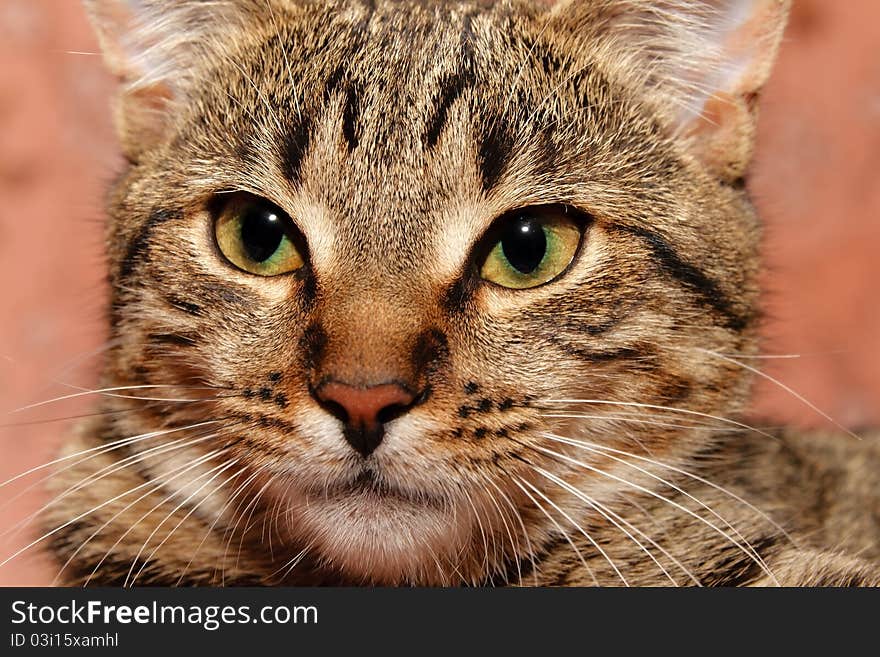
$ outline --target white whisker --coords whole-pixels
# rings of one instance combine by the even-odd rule
[[[583,566],[592,579],[595,586],[599,586],[598,580],[592,570],[586,562],[580,550],[572,540],[568,533],[564,530],[558,522],[535,498],[523,485],[520,481],[525,482],[517,477],[513,477],[512,480],[535,506],[539,510],[549,519],[563,538],[567,541],[574,551]]]
[[[159,490],[178,477],[185,474],[224,450],[214,450],[194,462],[181,465],[171,470],[162,477],[151,480],[155,485],[118,511],[111,518],[106,521],[78,546],[60,569],[55,579],[56,582],[64,571],[80,552],[84,548],[99,534],[121,515],[137,503]],[[126,536],[157,507],[144,515],[129,527],[105,553],[104,557],[99,561],[85,581],[84,586],[88,584],[105,560]]]
[[[213,420],[194,424],[184,427],[178,427],[166,430],[154,431],[125,438],[114,441],[58,458],[27,470],[1,483],[0,488],[36,472],[46,468],[83,455],[95,452],[102,453],[138,441],[211,424],[215,424],[221,420]],[[78,460],[74,465],[83,462]]]
[[[521,513],[516,507],[510,498],[492,479],[487,477],[486,479],[495,489],[500,495],[510,509],[517,520],[526,542],[526,547],[531,564],[531,571],[535,587],[538,586],[537,574],[537,570],[534,553],[529,536],[529,533],[525,526]],[[517,560],[517,569],[520,574],[520,582],[521,576],[519,560]],[[509,476],[505,471],[505,475]]]
[[[566,481],[541,468],[536,466],[535,471],[557,484],[583,501],[619,529],[649,557],[674,586],[678,586],[677,582],[655,556],[652,552],[627,530],[627,526],[637,533],[676,565],[699,586],[700,582],[681,562],[640,530],[604,505],[600,504]],[[625,528],[621,523],[626,524]]]
[[[92,483],[132,465],[143,461],[148,456],[152,457],[172,451],[179,450],[215,437],[219,434],[210,434],[206,436],[200,436],[194,439],[183,438],[153,447],[125,458],[120,461],[114,461],[86,477],[56,496],[36,511],[3,532],[0,536],[5,536],[11,532],[13,536],[31,521],[65,498]]]
[[[862,438],[837,422],[834,418],[820,409],[814,404],[785,384],[773,377],[751,366],[719,353],[700,348],[695,348],[695,350],[713,356],[740,367],[774,384],[789,393],[819,415],[831,423],[837,428],[858,440],[862,440]]]
[[[143,551],[161,527],[178,511],[189,503],[191,499],[199,493],[208,485],[224,472],[237,463],[240,459],[236,458],[216,466],[204,474],[206,475],[218,470],[214,475],[174,507],[152,531],[145,540],[133,561],[122,587],[127,587],[134,584],[136,580],[150,562],[155,554],[181,524],[192,515],[204,500],[195,504],[181,520],[153,550],[143,562],[136,574],[132,578],[132,573],[140,558]],[[224,484],[232,479],[224,480]]]
[[[589,446],[596,450],[618,454],[661,467],[690,478],[714,489],[728,496],[732,499],[742,504],[757,514],[793,544],[796,543],[787,531],[765,512],[735,493],[721,486],[690,472],[663,462],[622,450],[613,448],[581,439],[570,439],[566,438],[565,441],[571,444],[579,443],[585,447]],[[543,434],[547,437],[555,439],[563,438],[554,434]],[[620,460],[629,465],[625,460]],[[672,485],[670,484],[664,480],[667,485]]]
[[[74,523],[110,504],[153,483],[148,480],[141,484],[125,491],[86,511],[81,513],[67,521],[60,526],[56,527],[17,551],[11,556],[0,562],[0,567],[4,566],[12,560],[32,547]]]
[[[487,535],[485,531],[479,514],[470,496],[466,490],[462,488],[462,493],[473,511],[482,539],[484,550],[484,572],[488,572],[490,569],[490,564],[488,540]]]
[[[518,539],[515,540],[513,533],[507,521],[506,515],[496,499],[487,488],[484,488],[485,493],[496,509],[501,520],[505,531],[510,543],[510,548],[513,552],[513,557],[515,561],[518,575],[519,585],[522,586],[522,575],[520,565],[520,544]],[[503,561],[505,553],[502,542],[501,556]],[[497,486],[490,479],[490,483],[497,488]]]
[[[222,388],[190,386],[188,387],[169,385],[150,384],[152,385],[121,386],[94,390],[86,389],[79,392],[61,396],[51,399],[34,403],[8,411],[10,415],[58,402],[97,394],[110,397],[135,400],[166,402],[178,402],[185,403],[214,401],[223,397],[199,398],[192,399],[182,398],[142,397],[115,393],[127,390],[168,388],[192,390],[196,389],[207,390],[216,390]]]
[[[776,437],[749,425],[727,418],[688,409],[684,409],[666,406],[633,402],[625,402],[606,400],[584,399],[546,399],[539,402],[541,403],[558,404],[586,404],[609,405],[628,406],[656,410],[660,410],[713,419],[740,428],[757,433],[775,441]]]
[[[240,484],[236,488],[224,503],[211,524],[207,529],[202,539],[195,549],[189,561],[182,571],[177,581],[176,585],[180,585],[185,575],[188,571],[199,552],[209,537],[213,534],[214,530],[218,523],[225,515],[227,511],[233,503],[261,473],[269,467],[267,465],[263,465],[250,475]],[[233,511],[233,517],[241,505],[241,500]]]
[[[705,518],[680,504],[645,487],[593,466],[541,446],[533,446],[535,449],[585,469],[633,488],[664,502],[683,512],[709,527],[739,549],[762,569],[774,583],[778,584],[777,580],[762,559],[751,550],[737,541],[723,530]]]

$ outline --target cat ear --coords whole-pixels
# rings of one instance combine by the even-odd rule
[[[200,58],[205,57],[218,29],[228,29],[233,12],[232,3],[223,1],[201,2],[197,0],[84,0],[85,7],[99,40],[106,64],[119,81],[120,87],[115,112],[116,125],[124,152],[130,159],[135,160],[165,135],[176,104],[185,102],[192,72]]]
[[[691,153],[722,179],[732,180],[742,176],[751,157],[755,126],[757,94],[768,79],[788,15],[790,0],[610,0],[588,4],[580,0],[542,0],[559,18],[582,18],[584,26],[595,26],[602,34],[586,28],[608,44],[610,59],[617,62],[629,79],[643,86],[653,101],[662,106],[673,134],[684,140]]]

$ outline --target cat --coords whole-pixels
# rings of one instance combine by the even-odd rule
[[[42,519],[61,582],[70,585],[788,585],[880,585],[880,440],[875,436],[763,431],[742,421],[757,351],[760,224],[744,183],[753,146],[757,101],[782,37],[790,3],[784,0],[514,0],[503,1],[85,0],[109,68],[120,81],[115,120],[127,164],[108,195],[109,343],[99,413],[81,425],[65,448]]]

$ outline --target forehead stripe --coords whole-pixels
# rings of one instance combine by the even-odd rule
[[[301,120],[297,120],[292,126],[284,138],[280,155],[281,167],[286,179],[295,186],[299,185],[302,163],[308,152],[311,136],[311,119],[304,116]]]
[[[346,88],[345,103],[342,128],[344,136],[348,145],[348,151],[351,152],[359,145],[359,126],[360,104],[363,91],[362,86],[350,80]]]
[[[496,186],[505,170],[511,157],[515,143],[515,138],[503,116],[496,116],[488,121],[483,134],[478,136],[480,140],[478,160],[484,191],[489,192]]]
[[[465,89],[473,85],[473,76],[459,72],[446,76],[441,82],[438,100],[427,126],[423,140],[426,147],[431,150],[440,139],[447,122],[449,110],[460,97]]]

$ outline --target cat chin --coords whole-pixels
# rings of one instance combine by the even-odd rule
[[[357,493],[310,498],[289,519],[299,542],[307,544],[318,561],[354,582],[381,585],[415,584],[436,585],[449,584],[461,550],[473,537],[467,514],[430,503],[420,503],[402,497],[367,491]]]

